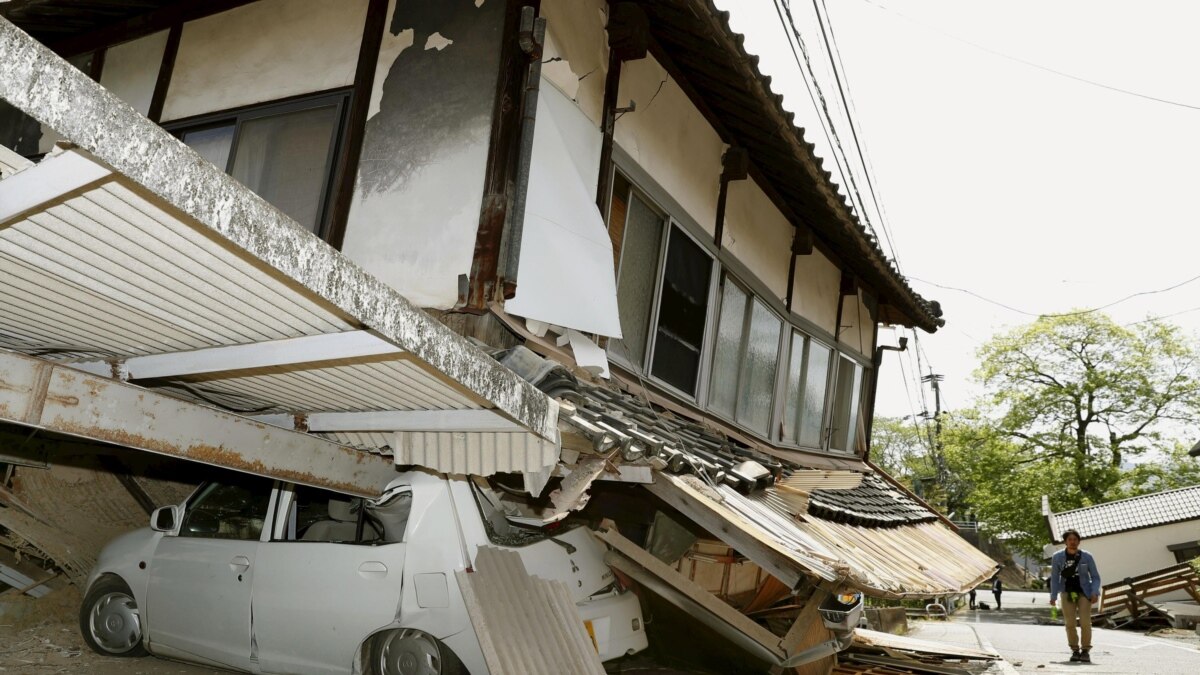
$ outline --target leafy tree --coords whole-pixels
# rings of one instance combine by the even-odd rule
[[[876,417],[872,425],[872,461],[911,490],[914,486],[914,480],[935,476],[936,471],[930,451],[932,441],[928,432],[921,423],[908,419],[888,417]]]
[[[1017,465],[1052,466],[1080,498],[1063,500],[1063,481],[1045,482],[1045,489],[1059,499],[1056,510],[1105,501],[1120,492],[1123,464],[1161,445],[1164,422],[1194,422],[1200,399],[1197,352],[1174,326],[1154,320],[1123,328],[1100,313],[1044,317],[993,339],[980,350],[981,363],[976,376],[989,391],[996,431],[1012,441]]]

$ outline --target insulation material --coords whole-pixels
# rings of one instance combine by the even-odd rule
[[[599,131],[571,100],[543,79],[538,105],[516,294],[505,306],[507,312],[588,333],[621,337],[612,244],[594,197],[602,136]]]
[[[482,545],[478,550],[473,571],[457,571],[456,576],[491,675],[601,675],[605,672],[595,648],[566,586],[560,581],[545,580],[528,574],[518,553]]]

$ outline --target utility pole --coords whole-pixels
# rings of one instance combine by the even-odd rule
[[[933,417],[934,423],[934,456],[937,484],[943,488],[946,498],[946,508],[948,513],[952,513],[957,505],[950,503],[949,491],[945,489],[948,476],[948,472],[943,454],[940,395],[940,383],[944,380],[944,376],[930,372],[930,375],[922,376],[921,381],[929,384],[934,394],[935,402],[935,409]]]

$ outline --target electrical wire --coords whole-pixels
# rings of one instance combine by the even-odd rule
[[[865,209],[862,198],[849,167],[849,162],[834,125],[827,101],[817,81],[808,50],[796,25],[791,10],[789,0],[774,0],[776,12],[782,25],[795,61],[799,69],[814,107],[823,114],[825,122],[821,125],[825,136],[834,154],[834,160],[847,183],[854,209],[862,216],[862,221],[875,237],[879,239]],[[806,71],[808,76],[804,77]]]
[[[946,290],[960,292],[1008,310],[1025,316],[1054,318],[1086,315],[1101,311],[1138,297],[1153,295],[1171,291],[1194,282],[1200,279],[1199,275],[1173,285],[1164,288],[1133,293],[1103,305],[1087,309],[1061,313],[1038,313],[1022,310],[984,296],[968,289],[940,284],[908,275],[908,279]]]
[[[884,215],[865,154],[865,149],[858,132],[860,124],[856,124],[854,117],[853,102],[845,66],[838,49],[832,23],[825,0],[813,0],[814,11],[824,39],[826,51],[829,56],[835,80],[850,129],[856,152],[861,166],[868,193],[875,207],[877,218],[898,271],[900,270],[899,257],[893,236]]]
[[[1114,92],[1169,105],[1195,110],[1200,110],[1200,105],[1196,105],[1155,96],[1134,91],[1092,80],[1056,69],[984,46],[971,41],[912,18],[901,12],[873,0],[863,0],[864,2],[894,14],[914,24],[942,35],[953,40],[993,55],[1072,80]]]

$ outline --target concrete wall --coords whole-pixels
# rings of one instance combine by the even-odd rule
[[[336,3],[317,0],[264,0],[185,24],[163,113],[163,120],[168,121],[318,91],[352,85],[366,14],[367,0],[340,0]]]
[[[420,306],[447,310],[458,301],[459,277],[470,272],[481,208],[504,20],[504,3],[494,0],[477,5],[476,0],[452,0],[398,3],[391,1],[383,45],[342,252]]]
[[[1200,539],[1200,519],[1084,539],[1081,546],[1095,557],[1103,583],[1107,584],[1177,564],[1173,553],[1168,550],[1166,546]],[[1155,601],[1190,599],[1184,591],[1178,591],[1150,598]]]

